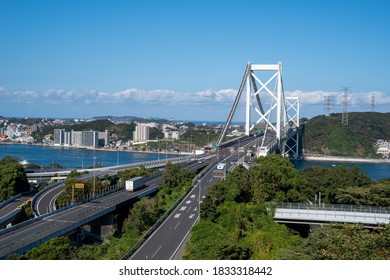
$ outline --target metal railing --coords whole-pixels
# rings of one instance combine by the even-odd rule
[[[277,207],[275,208],[288,209],[314,210],[333,211],[354,212],[367,213],[390,214],[390,207],[378,206],[355,205],[339,204],[327,204],[323,203],[319,205],[315,203],[309,204],[311,203],[304,203],[282,202],[275,202],[271,203]]]

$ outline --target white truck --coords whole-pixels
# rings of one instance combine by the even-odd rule
[[[258,150],[258,157],[266,156],[269,155],[269,148],[265,146],[261,146]]]
[[[144,177],[135,177],[125,181],[126,191],[127,191],[131,192],[136,191],[144,187]]]

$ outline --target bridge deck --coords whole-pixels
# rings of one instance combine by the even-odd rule
[[[390,207],[361,206],[351,205],[323,205],[319,206],[307,204],[293,203],[276,203],[275,219],[277,220],[289,222],[304,222],[327,223],[331,222],[352,223],[359,223],[368,225],[381,224],[386,224],[390,222]]]

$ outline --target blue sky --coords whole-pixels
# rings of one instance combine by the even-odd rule
[[[369,111],[372,93],[376,93],[376,111],[388,112],[390,107],[389,67],[390,63],[390,1],[381,0],[353,1],[282,1],[241,0],[233,1],[207,0],[185,1],[130,0],[126,1],[77,0],[56,1],[44,0],[25,1],[19,0],[0,0],[0,115],[26,117],[78,117],[85,118],[104,115],[154,117],[194,120],[225,120],[228,114],[248,61],[260,64],[282,62],[284,90],[287,96],[299,96],[301,101],[301,116],[309,117],[324,113],[324,96],[332,96],[334,104],[332,112],[341,112],[340,88],[346,85],[351,88],[349,111]]]

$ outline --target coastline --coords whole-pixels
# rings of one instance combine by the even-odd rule
[[[48,145],[37,143],[21,143],[9,142],[5,142],[1,144],[14,145],[37,146],[53,148],[69,149],[90,150],[100,151],[117,152],[141,153],[152,154],[165,154],[182,156],[191,155],[187,152],[181,152],[181,153],[169,151],[159,151],[161,152],[155,151],[144,151],[128,149],[118,149],[99,147],[95,148],[93,147],[89,147],[67,146],[60,146]]]
[[[375,163],[390,164],[390,159],[380,159],[360,158],[348,157],[336,156],[316,155],[305,155],[304,160],[319,161],[327,161],[346,162],[352,162],[371,163]]]

